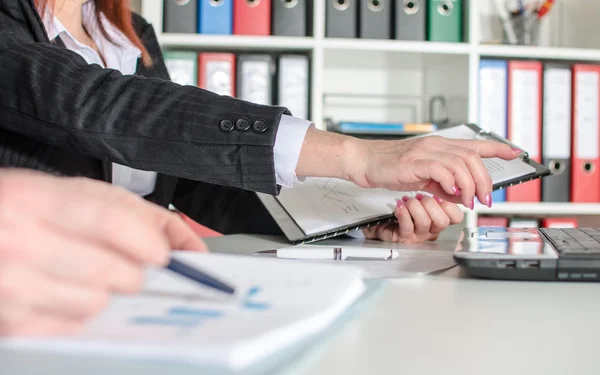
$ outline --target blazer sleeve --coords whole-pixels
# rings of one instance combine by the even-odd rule
[[[117,71],[90,65],[77,54],[46,41],[37,41],[31,30],[30,20],[8,5],[0,5],[0,109],[0,127],[50,144],[139,169],[216,184],[273,194],[279,192],[275,180],[273,148],[280,119],[283,114],[289,113],[285,108],[258,105],[189,86],[181,86],[165,80],[123,75]],[[233,125],[240,119],[246,119],[252,126],[246,131],[238,131]]]

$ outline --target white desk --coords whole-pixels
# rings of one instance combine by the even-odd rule
[[[288,372],[295,374],[460,374],[561,374],[600,374],[600,360],[597,356],[600,349],[600,284],[565,283],[509,282],[468,279],[456,268],[438,275],[391,281],[383,293],[364,311],[338,334],[330,338]],[[34,373],[47,375],[112,374],[144,375],[153,374],[198,374],[193,368],[126,363],[104,360],[84,360],[73,358],[0,352],[0,373],[9,375]],[[244,236],[231,236],[207,240],[213,251],[245,253],[276,246],[272,241]],[[420,246],[453,249],[455,245],[454,232],[449,240],[441,240],[437,244]]]

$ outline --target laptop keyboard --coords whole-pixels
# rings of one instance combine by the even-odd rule
[[[543,233],[561,254],[572,255],[582,254],[583,255],[600,254],[600,229],[592,228],[540,228],[539,230]]]

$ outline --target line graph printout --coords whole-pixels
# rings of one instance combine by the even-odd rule
[[[383,216],[394,212],[397,200],[402,199],[403,195],[414,196],[418,192],[406,192],[392,191],[385,189],[372,189],[362,188],[348,181],[332,178],[307,178],[304,182],[289,189],[282,189],[277,199],[284,208],[302,229],[308,235],[330,230]]]
[[[325,328],[347,309],[365,290],[361,268],[356,267],[217,254],[195,254],[187,252],[175,252],[175,257],[191,265],[207,271],[233,284],[240,293],[234,298],[219,298],[196,284],[167,270],[150,268],[147,272],[144,292],[134,296],[119,296],[113,299],[108,309],[86,327],[85,331],[74,337],[0,340],[0,347],[79,353],[159,360],[170,360],[224,366],[239,370],[277,351]]]

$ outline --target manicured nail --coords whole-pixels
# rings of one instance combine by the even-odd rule
[[[442,204],[443,202],[443,201],[440,197],[436,196],[433,196],[434,199],[437,203]]]
[[[475,209],[474,208],[474,196],[471,200],[470,207],[471,210]]]
[[[403,196],[402,199],[405,203],[406,202],[409,200],[409,197],[407,196]]]
[[[397,207],[398,209],[402,209],[404,207],[401,200],[398,200],[397,203]]]
[[[457,186],[453,186],[453,191],[456,196],[459,196],[460,195],[460,191]]]
[[[492,198],[491,194],[488,194],[486,197],[486,203],[489,208],[491,208],[492,204]]]
[[[419,193],[414,197],[418,200],[421,201],[423,199],[423,195]]]

